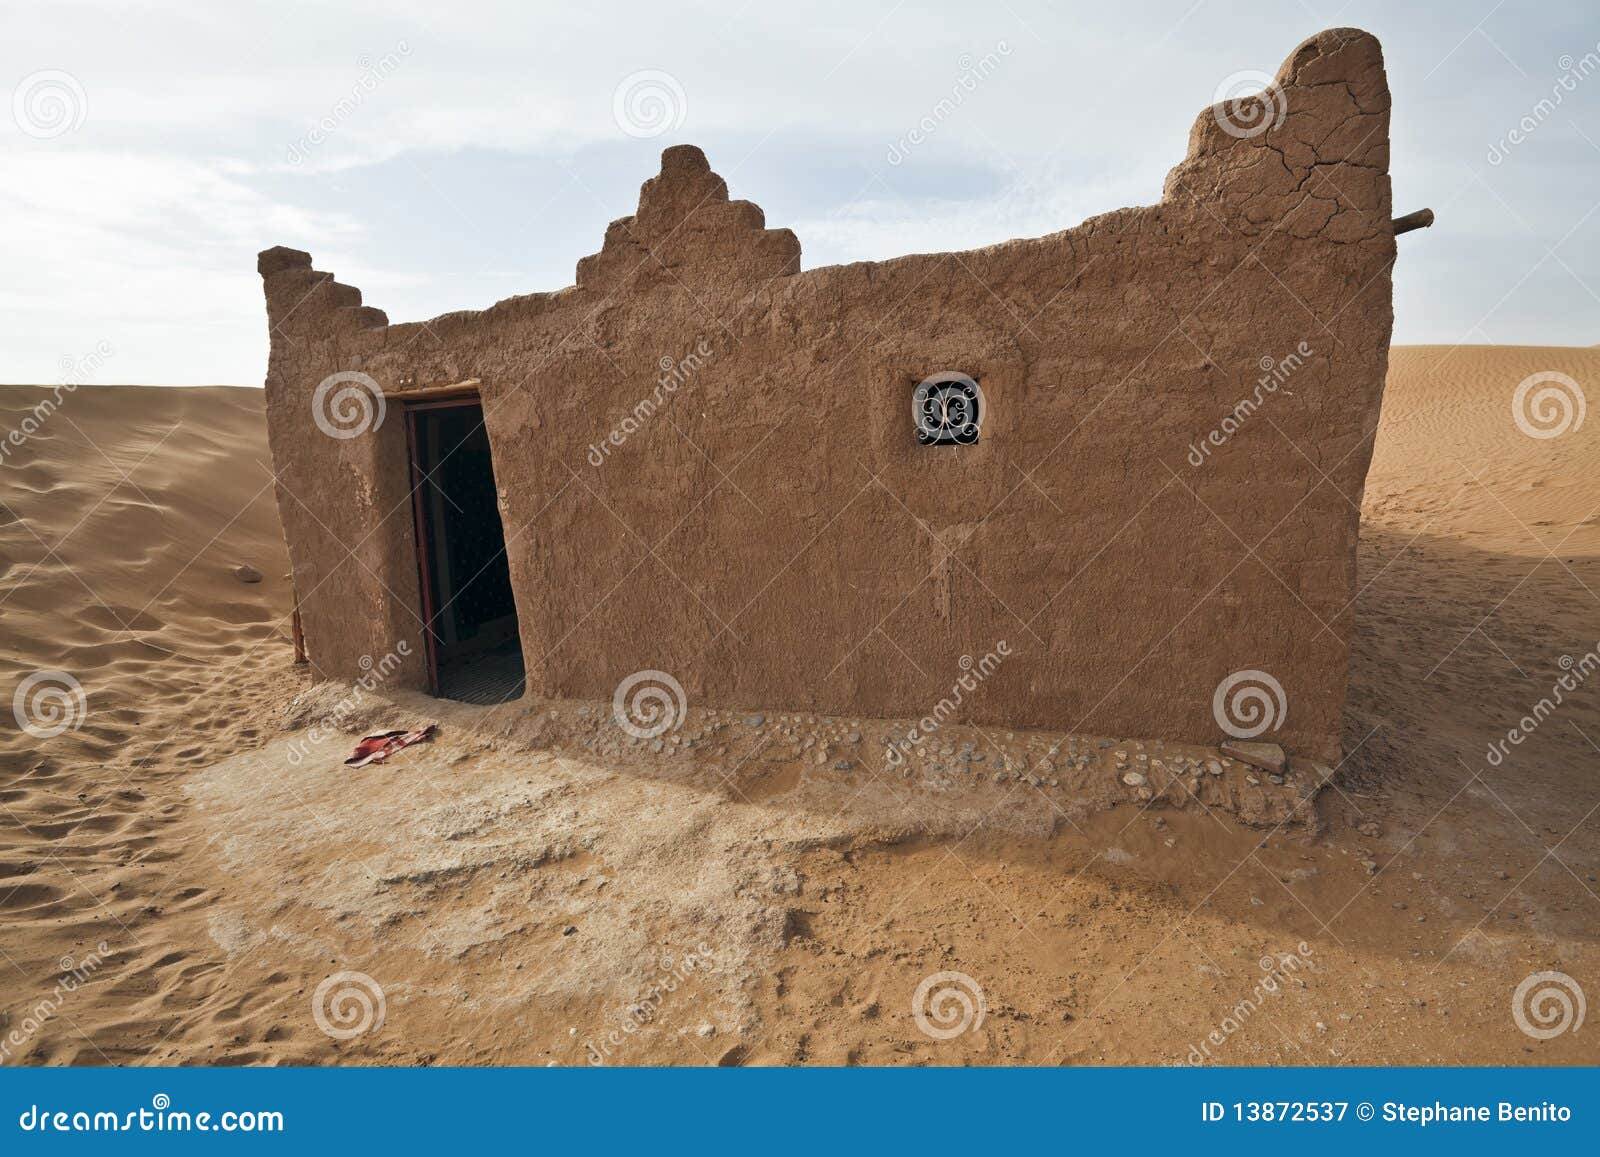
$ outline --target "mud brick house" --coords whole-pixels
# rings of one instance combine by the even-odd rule
[[[1216,689],[1238,671],[1268,672],[1287,705],[1263,737],[1323,759],[1337,752],[1346,679],[1360,502],[1383,390],[1391,323],[1390,100],[1378,42],[1359,30],[1328,30],[1294,49],[1266,93],[1202,110],[1158,204],[1110,212],[1054,234],[970,251],[802,270],[800,239],[729,193],[696,147],[667,148],[633,215],[615,221],[572,285],[418,323],[394,324],[298,251],[276,247],[260,255],[272,341],[266,389],[278,494],[310,658],[320,675],[352,679],[405,643],[393,680],[462,699],[537,696],[607,699],[631,672],[668,671],[696,704],[897,717],[919,717],[1002,640],[1009,653],[962,702],[971,721],[1212,742]]]

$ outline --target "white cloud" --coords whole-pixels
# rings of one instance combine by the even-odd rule
[[[263,331],[261,288],[253,273],[254,256],[264,236],[313,233],[351,245],[363,231],[355,218],[342,212],[313,212],[268,198],[217,163],[184,157],[35,147],[22,151],[0,169],[0,216],[28,226],[0,231],[0,267],[14,272],[0,287],[0,347],[10,352],[4,376],[11,381],[54,381],[62,356],[78,356],[104,340],[116,352],[98,371],[99,381],[258,381],[265,366],[244,360],[238,332],[243,319],[255,317],[254,330]]]
[[[267,346],[254,252],[273,243],[300,244],[401,319],[569,282],[573,260],[597,247],[605,219],[629,213],[655,147],[683,139],[704,145],[736,195],[764,201],[771,223],[797,229],[810,265],[981,245],[1056,231],[1097,213],[1154,200],[1219,78],[1245,68],[1272,70],[1317,23],[1302,9],[1150,0],[1088,11],[1034,0],[923,5],[831,0],[800,6],[626,3],[591,5],[374,0],[193,5],[57,0],[9,10],[0,59],[0,96],[39,69],[71,72],[89,102],[81,128],[42,142],[0,119],[0,269],[0,379],[48,378],[61,358],[109,339],[118,350],[102,376],[132,381],[260,381]],[[1434,203],[1443,226],[1405,242],[1400,279],[1428,308],[1399,310],[1401,340],[1457,340],[1488,315],[1478,339],[1594,342],[1592,303],[1557,262],[1546,262],[1496,314],[1495,305],[1549,244],[1586,277],[1600,260],[1600,214],[1578,228],[1600,157],[1572,127],[1600,106],[1600,83],[1589,81],[1527,147],[1485,177],[1484,148],[1549,88],[1557,55],[1595,48],[1577,0],[1529,12],[1491,14],[1480,37],[1470,30],[1480,16],[1446,4],[1404,13],[1379,0],[1354,0],[1338,19],[1374,27],[1385,40],[1396,103],[1393,157],[1399,211]],[[685,96],[682,130],[640,146],[614,123],[612,95],[622,78],[645,68],[669,71]],[[1465,263],[1451,222],[1531,241]],[[953,110],[937,111],[975,60],[999,59]],[[901,165],[889,166],[887,151],[932,116],[936,127]],[[563,205],[558,187],[569,175],[586,204]],[[322,138],[292,165],[288,153],[316,127]],[[1417,278],[1468,263],[1478,276]],[[517,200],[532,163],[545,183]]]

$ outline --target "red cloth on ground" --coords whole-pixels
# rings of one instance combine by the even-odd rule
[[[395,730],[369,735],[360,740],[349,758],[344,761],[347,766],[360,767],[375,762],[384,762],[391,753],[429,738],[436,728],[435,724],[429,724],[424,727],[413,731]]]

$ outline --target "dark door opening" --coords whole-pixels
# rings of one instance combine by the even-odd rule
[[[524,667],[490,448],[478,398],[409,404],[406,413],[426,648],[432,693],[440,697],[480,704],[503,703],[522,696],[525,684]]]

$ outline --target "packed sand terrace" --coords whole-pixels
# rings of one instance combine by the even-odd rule
[[[917,722],[686,705],[669,729],[623,728],[611,702],[537,701],[474,708],[384,686],[382,655],[361,686],[311,683],[288,643],[290,599],[258,390],[0,387],[0,425],[16,430],[44,397],[61,403],[5,460],[0,526],[0,670],[13,689],[37,671],[70,673],[83,696],[36,683],[29,722],[0,737],[0,965],[12,976],[0,1014],[4,1063],[1049,1064],[1160,1063],[1596,1063],[1600,1047],[1572,1022],[1600,979],[1599,694],[1586,677],[1600,642],[1600,433],[1570,416],[1559,434],[1512,409],[1518,383],[1550,371],[1596,382],[1600,351],[1513,347],[1395,348],[1363,509],[1354,660],[1342,763],[1265,772],[1207,748],[1146,738],[950,725],[898,747]],[[437,723],[431,739],[357,769],[342,763],[362,734]]]

